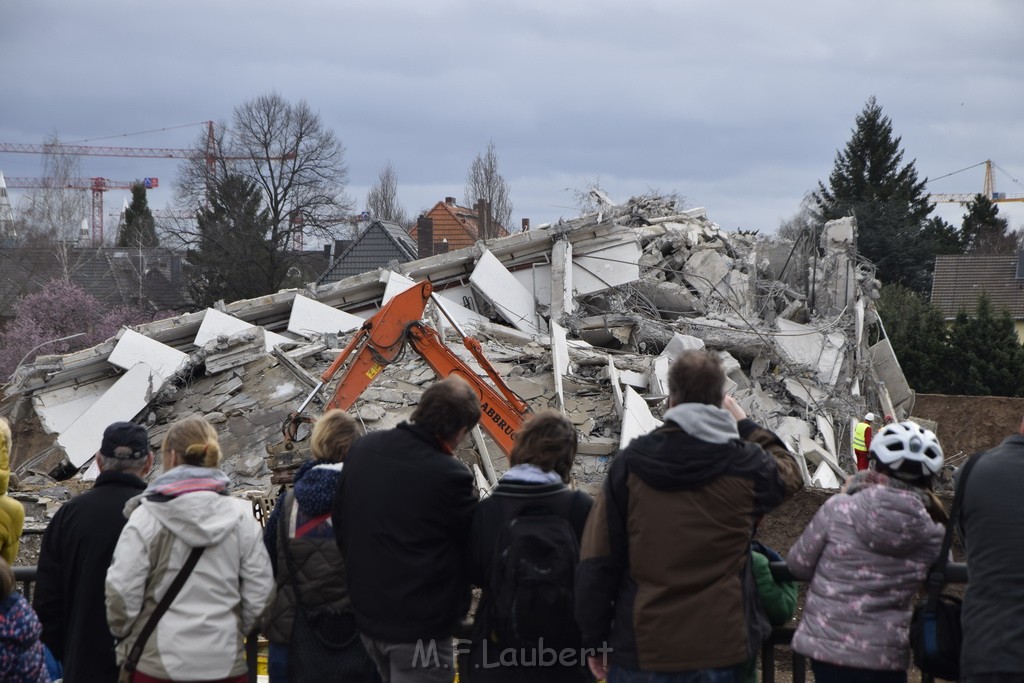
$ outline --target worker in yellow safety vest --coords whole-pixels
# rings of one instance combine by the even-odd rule
[[[856,457],[857,471],[867,470],[869,461],[868,454],[870,448],[872,436],[872,423],[875,418],[874,414],[869,412],[864,417],[856,426],[853,433],[853,441],[852,446]]]

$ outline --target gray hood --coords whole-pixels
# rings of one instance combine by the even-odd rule
[[[721,408],[707,404],[699,403],[686,403],[674,406],[664,413],[664,419],[675,423],[692,436],[708,443],[721,444],[740,439],[736,419],[727,411]]]

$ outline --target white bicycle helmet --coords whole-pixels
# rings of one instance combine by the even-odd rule
[[[941,468],[944,461],[943,451],[935,434],[912,421],[907,421],[886,425],[872,437],[869,454],[892,470],[899,470],[910,474],[913,470],[907,467],[907,463],[920,463],[922,476],[935,475]]]

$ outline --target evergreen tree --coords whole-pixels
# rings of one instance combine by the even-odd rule
[[[924,190],[925,181],[919,181],[914,163],[902,164],[901,138],[894,137],[891,120],[882,114],[881,107],[872,96],[856,119],[851,138],[842,151],[837,152],[828,187],[819,182],[815,198],[822,220],[830,220],[850,215],[856,216],[859,231],[858,250],[876,265],[879,277],[883,282],[901,284],[919,292],[926,292],[930,284],[928,271],[932,258],[929,241],[924,238],[925,221],[932,210]]]
[[[140,182],[133,184],[131,189],[132,199],[124,213],[124,223],[118,235],[116,243],[118,247],[153,247],[158,245],[158,240],[155,228],[155,221],[151,211],[148,206],[146,187]]]
[[[883,285],[877,308],[889,340],[898,359],[908,383],[917,391],[925,393],[945,393],[949,375],[948,371],[949,359],[948,331],[940,311],[917,294],[902,285]]]
[[[970,316],[962,310],[957,316],[951,328],[949,338],[949,358],[953,361],[948,364],[949,379],[943,393],[969,395],[1024,396],[1024,349],[1017,336],[1012,318],[1006,310],[994,315],[989,297],[984,294],[979,298],[975,315]]]
[[[240,175],[230,174],[215,184],[209,198],[209,206],[197,212],[198,240],[196,248],[188,252],[188,282],[193,301],[199,306],[208,306],[221,299],[229,301],[260,296],[278,290],[279,280],[275,265],[273,242],[267,238],[271,227],[269,211],[262,206],[262,196],[256,183]]]
[[[955,227],[940,217],[931,217],[925,223],[922,233],[924,238],[929,244],[933,255],[943,255],[960,254],[965,251],[964,234]]]
[[[977,194],[968,206],[968,211],[963,220],[961,231],[965,248],[969,253],[980,254],[1013,254],[1018,248],[1018,234],[1009,232],[1007,220],[999,216],[999,209],[997,205],[982,194]]]

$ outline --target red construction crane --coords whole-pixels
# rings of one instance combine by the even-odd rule
[[[217,149],[213,121],[206,121],[207,136],[205,150],[181,148],[148,148],[97,146],[59,143],[49,144],[0,143],[0,153],[54,154],[59,153],[71,155],[141,158],[171,158],[204,159],[207,167],[207,187],[215,176],[217,160],[252,160],[251,156],[222,156],[217,153]],[[98,233],[102,239],[102,198],[99,203],[100,213],[96,212],[96,201],[97,195],[94,190],[93,219],[92,226],[94,241]],[[290,160],[297,156],[293,151],[280,156],[259,157],[259,160],[274,161]],[[110,186],[105,189],[115,189]]]
[[[79,189],[92,191],[92,237],[94,245],[103,245],[103,193],[108,190],[121,190],[130,189],[137,183],[141,183],[147,189],[152,189],[158,187],[160,179],[153,177],[148,177],[141,180],[129,181],[115,181],[100,177],[88,178],[73,178],[58,182],[51,178],[5,177],[6,187],[13,189]]]

